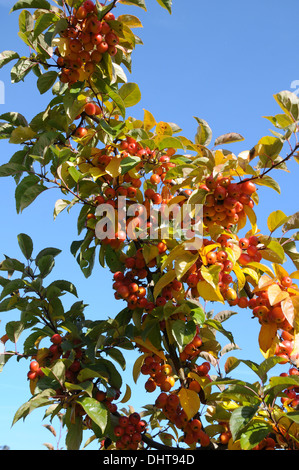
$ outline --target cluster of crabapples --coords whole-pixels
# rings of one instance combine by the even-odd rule
[[[190,420],[181,405],[179,397],[176,393],[171,393],[161,392],[155,400],[155,406],[162,411],[164,415],[168,420],[170,422],[183,432],[183,440],[186,444],[191,445],[200,442],[201,446],[205,447],[209,445],[210,439],[208,435],[203,431],[201,421],[195,417]]]
[[[175,280],[163,289],[161,295],[159,295],[155,301],[150,301],[146,298],[147,292],[147,281],[145,281],[148,275],[149,269],[156,266],[156,258],[147,263],[144,257],[142,249],[137,249],[135,256],[129,256],[124,260],[125,272],[118,271],[113,274],[113,288],[115,291],[115,298],[118,300],[122,299],[126,302],[129,309],[140,308],[150,313],[154,308],[165,305],[168,300],[172,299],[176,292],[182,289],[182,283]],[[163,254],[167,248],[166,244],[162,242],[158,242],[157,247],[159,255]]]
[[[200,187],[208,191],[203,208],[203,222],[208,227],[212,224],[216,224],[226,228],[233,226],[246,219],[246,211],[243,206],[254,207],[254,200],[253,196],[256,191],[256,186],[253,182],[248,180],[238,183],[232,182],[232,177],[224,177],[220,173],[215,176],[211,175],[206,178],[204,184]]]
[[[44,376],[42,368],[50,365],[57,360],[61,358],[70,358],[71,350],[63,351],[62,344],[64,337],[57,333],[54,333],[51,338],[51,347],[41,350],[41,356],[38,351],[36,356],[33,356],[29,367],[29,371],[27,375],[28,379],[33,381],[34,380]],[[66,380],[71,383],[77,383],[77,376],[82,367],[82,362],[84,362],[84,352],[81,346],[81,341],[73,338],[72,343],[72,347],[74,351],[74,356],[72,359],[70,364],[66,370],[65,374]]]
[[[118,423],[114,427],[114,433],[116,437],[115,445],[117,450],[136,450],[140,447],[142,440],[142,435],[146,429],[146,421],[142,420],[140,414],[135,411],[127,416],[123,415],[118,417]]]
[[[284,406],[299,409],[299,386],[291,386],[284,390],[284,393],[286,396],[281,397],[281,402]],[[295,367],[290,367],[288,372],[284,372],[280,374],[280,376],[285,377],[290,377],[299,376],[299,370]]]
[[[112,30],[110,22],[116,19],[111,12],[106,14],[102,20],[98,19],[97,7],[92,0],[87,0],[77,9],[73,9],[72,15],[67,18],[68,26],[65,30],[60,33],[61,38],[65,39],[63,47],[54,49],[57,57],[56,63],[61,70],[60,75],[60,81],[63,83],[73,84],[77,82],[86,80],[95,71],[96,67],[102,60],[104,53],[114,57],[118,52],[117,46],[119,42],[119,38],[115,31]]]
[[[156,355],[152,354],[147,356],[144,361],[141,367],[141,374],[146,375],[144,376],[150,375],[146,381],[144,386],[146,391],[150,393],[154,392],[158,386],[162,392],[168,392],[175,384],[175,378],[173,374],[172,366]]]

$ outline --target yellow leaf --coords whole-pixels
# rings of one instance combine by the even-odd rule
[[[204,389],[204,393],[207,398],[211,392],[211,386],[208,385],[211,383],[209,378],[205,376],[199,376],[197,373],[193,372],[189,372],[188,375],[188,377],[198,382],[202,389]]]
[[[242,450],[241,447],[241,445],[240,440],[234,441],[232,440],[234,439],[230,439],[228,443],[227,451],[228,450]]]
[[[69,46],[69,42],[68,38],[57,38],[59,37],[52,39],[52,45],[53,47],[57,47],[61,56],[64,57],[69,50],[68,44]]]
[[[210,285],[207,281],[199,281],[197,285],[197,290],[200,298],[201,297],[207,301],[215,301],[219,302],[224,303],[224,301],[223,296],[222,296],[218,286],[217,287],[216,289]]]
[[[240,247],[236,244],[233,244],[232,247],[228,248],[225,249],[228,255],[228,259],[234,263],[237,261],[242,253],[242,251]]]
[[[37,378],[33,380],[30,380],[29,385],[30,391],[32,395],[34,395],[35,389],[37,384],[38,378]]]
[[[276,210],[270,214],[267,220],[267,224],[270,232],[272,233],[273,232],[279,227],[285,223],[290,218],[285,213],[280,210]]]
[[[261,263],[255,262],[251,262],[247,264],[246,267],[250,267],[255,268],[263,272],[269,274],[267,275],[273,278],[274,278],[274,275],[270,268],[268,266]]]
[[[177,257],[180,254],[184,254],[185,250],[183,246],[182,245],[178,245],[172,249],[169,254],[165,259],[161,267],[161,271],[170,266]]]
[[[166,361],[166,358],[163,352],[164,351],[159,350],[153,346],[151,342],[147,339],[145,341],[140,337],[134,337],[133,341],[140,346],[153,353],[158,356],[163,360]]]
[[[131,397],[131,388],[126,383],[126,391],[121,401],[119,402],[121,403],[125,403],[129,401]]]
[[[284,291],[282,291],[278,284],[273,283],[275,284],[270,285],[267,290],[270,304],[272,306],[277,304],[289,297],[289,296],[288,292]]]
[[[171,126],[167,123],[162,121],[158,123],[156,127],[156,134],[159,135],[172,135],[173,133]]]
[[[293,279],[299,279],[299,270],[295,271],[293,273],[289,274],[289,278],[290,277]]]
[[[291,358],[292,362],[296,365],[297,368],[299,365],[299,333],[295,331],[294,336],[293,350],[291,354]]]
[[[279,264],[275,263],[272,264],[272,266],[276,277],[280,282],[283,277],[288,277],[289,275],[287,271]]]
[[[20,144],[24,142],[33,138],[36,134],[35,130],[34,132],[30,127],[19,126],[12,131],[9,143],[18,144]]]
[[[146,132],[150,130],[156,125],[156,121],[153,115],[148,111],[144,109],[144,115],[143,126]]]
[[[205,256],[211,251],[216,250],[214,249],[219,248],[222,246],[218,243],[214,243],[205,246],[200,250],[200,254],[203,256]]]
[[[106,169],[106,173],[107,173],[114,178],[118,177],[121,173],[121,168],[120,163],[121,165],[122,158],[118,157],[114,157],[107,166]]]
[[[294,322],[293,326],[294,326],[296,332],[299,332],[299,297],[298,295],[296,296],[292,296],[291,298],[294,309]]]
[[[246,266],[247,267],[243,267],[242,272],[246,274],[257,284],[258,284],[259,277],[256,271]]]
[[[201,269],[201,274],[205,281],[207,281],[211,286],[215,288],[218,284],[219,280],[219,274],[221,270],[221,267],[216,265],[212,265],[209,267],[202,266]]]
[[[137,383],[138,378],[140,374],[140,371],[144,361],[145,357],[147,357],[148,354],[145,353],[137,358],[133,366],[133,372],[132,370],[133,378],[134,382]]]
[[[244,210],[253,228],[254,227],[256,226],[257,218],[257,217],[254,210],[249,206],[248,205],[244,205]]]
[[[165,286],[166,287],[169,284],[176,278],[176,274],[175,270],[171,270],[171,271],[166,272],[157,282],[154,287],[154,293],[153,291],[154,298],[155,300]]]
[[[266,324],[262,324],[260,330],[258,339],[261,352],[265,358],[267,358],[274,355],[274,354],[278,339],[277,336],[277,327],[276,323],[272,322]]]
[[[197,252],[197,254],[193,254],[187,250],[183,250],[182,254],[175,257],[175,265],[174,267],[177,279],[180,280],[184,275],[197,260],[199,256]]]
[[[105,175],[106,172],[101,170],[100,168],[91,167],[88,171],[90,174],[95,180],[100,177],[104,175]]]
[[[167,204],[170,208],[172,206],[170,205],[179,204],[181,202],[186,200],[186,196],[182,195],[178,195],[180,196],[176,196],[171,199],[170,200]]]
[[[49,349],[47,348],[39,348],[37,354],[36,359],[40,366],[43,365],[43,362],[46,357],[48,357],[49,353]]]
[[[238,264],[235,264],[234,268],[233,266],[233,271],[235,274],[236,275],[238,284],[239,290],[242,290],[245,284],[246,280],[245,276],[242,270]]]
[[[147,264],[158,256],[159,252],[158,247],[155,245],[144,245],[143,249],[142,250],[144,259],[146,263]]]
[[[200,400],[198,395],[195,391],[183,388],[182,387],[178,394],[180,401],[180,403],[188,418],[188,420],[191,420],[198,411],[200,407]]]

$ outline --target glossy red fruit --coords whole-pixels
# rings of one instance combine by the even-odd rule
[[[37,372],[39,370],[40,366],[38,362],[34,360],[30,363],[30,371],[33,372]]]
[[[62,339],[61,335],[58,334],[54,334],[51,338],[51,342],[54,344],[58,345],[62,343]]]

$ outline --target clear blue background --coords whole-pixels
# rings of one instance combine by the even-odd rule
[[[245,142],[231,145],[230,149],[235,153],[252,148],[263,135],[270,135],[270,124],[262,116],[278,114],[280,110],[272,95],[283,90],[295,91],[291,84],[299,78],[298,52],[298,3],[294,0],[282,3],[277,0],[241,2],[235,0],[207,2],[196,0],[173,0],[173,12],[171,16],[153,0],[148,0],[148,13],[138,8],[119,6],[118,13],[128,12],[139,17],[145,27],[136,31],[145,44],[138,47],[133,56],[133,72],[127,79],[139,84],[142,95],[141,103],[127,113],[137,118],[143,118],[143,109],[150,110],[157,120],[176,122],[183,130],[182,134],[192,139],[196,132],[195,116],[206,120],[212,128],[214,138],[228,132],[238,132],[245,137]],[[58,191],[52,190],[45,193],[20,215],[16,214],[14,199],[15,186],[13,179],[0,179],[1,216],[0,259],[5,254],[12,257],[20,256],[16,236],[23,231],[34,239],[35,254],[42,248],[50,246],[62,249],[63,253],[57,258],[56,267],[51,278],[69,279],[77,286],[79,298],[89,305],[85,315],[92,320],[115,316],[123,306],[113,298],[110,273],[97,266],[91,278],[85,279],[69,250],[72,241],[78,239],[76,231],[76,209],[71,214],[63,213],[54,222],[52,217],[55,201],[61,197]],[[26,377],[29,362],[11,359],[0,376],[0,445],[7,445],[13,450],[45,449],[43,442],[56,442],[48,431],[41,426],[49,420],[41,421],[45,410],[34,412],[23,422],[19,422],[11,428],[12,418],[18,407],[30,398],[29,386]],[[40,96],[36,88],[36,77],[30,74],[23,83],[12,85],[10,81],[10,65],[0,70],[0,79],[5,83],[5,104],[0,105],[0,113],[17,110],[29,120],[46,107],[50,94]],[[282,187],[282,196],[270,189],[259,188],[260,204],[257,210],[259,228],[267,233],[266,218],[271,211],[279,209],[290,215],[297,211],[298,185],[297,164],[293,162],[289,164],[290,173],[279,171],[274,175]],[[232,331],[236,342],[242,350],[235,352],[236,357],[259,361],[263,359],[258,349],[257,337],[259,329],[257,322],[250,319],[250,312],[243,310],[224,324],[225,328]],[[18,12],[8,14],[15,1],[0,0],[0,50],[14,50],[25,56],[29,53],[18,36]],[[138,411],[143,404],[153,403],[154,395],[145,395],[141,378],[130,402]],[[5,163],[18,148],[0,141],[0,164]],[[1,313],[0,337],[4,334],[6,321],[18,319],[18,312]],[[128,364],[124,381],[133,387],[131,368],[137,356],[127,354]],[[239,378],[251,379],[248,369],[241,366],[235,371]],[[291,271],[296,270],[290,262],[285,267]],[[65,305],[70,305],[75,299],[68,297]]]

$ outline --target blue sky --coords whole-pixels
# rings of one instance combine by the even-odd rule
[[[272,95],[282,90],[294,91],[291,84],[299,78],[299,59],[294,46],[298,43],[297,1],[289,0],[282,5],[278,0],[241,2],[235,0],[207,2],[196,0],[173,0],[173,12],[171,16],[153,0],[148,0],[148,12],[132,7],[119,7],[119,14],[127,11],[138,16],[145,27],[136,31],[145,44],[138,47],[133,56],[133,71],[128,80],[138,83],[142,94],[142,101],[127,113],[142,119],[144,109],[150,110],[157,120],[176,122],[183,130],[182,134],[192,139],[196,132],[195,116],[206,120],[212,128],[214,137],[229,132],[240,132],[246,140],[229,148],[235,153],[252,148],[263,135],[270,135],[270,124],[262,116],[278,114],[280,110]],[[14,201],[14,183],[12,179],[1,179],[0,186],[2,225],[0,233],[0,258],[4,255],[19,257],[16,235],[21,232],[28,233],[33,239],[36,253],[44,247],[53,246],[63,250],[57,261],[52,277],[70,280],[77,286],[80,299],[89,304],[86,315],[90,319],[113,317],[122,307],[113,298],[110,275],[97,266],[91,278],[85,280],[69,250],[70,243],[78,238],[76,231],[76,211],[70,214],[62,213],[54,223],[52,215],[55,201],[61,197],[55,190],[47,192],[21,214],[17,216]],[[11,429],[12,416],[19,406],[29,399],[30,395],[26,375],[29,362],[11,360],[0,376],[0,445],[7,445],[12,449],[43,449],[43,442],[53,442],[52,435],[42,427],[41,419],[45,410],[33,413],[23,422],[19,422]],[[24,83],[10,84],[10,65],[0,70],[0,79],[5,85],[5,104],[0,104],[0,113],[17,110],[29,120],[46,107],[50,94],[40,96],[35,88],[36,76],[29,76]],[[290,163],[290,173],[275,172],[282,189],[281,197],[271,189],[259,189],[261,203],[257,210],[259,227],[264,231],[267,216],[271,211],[279,209],[290,215],[298,210],[297,163]],[[250,312],[242,311],[224,325],[234,333],[236,343],[243,349],[235,354],[241,358],[250,358],[257,361],[263,360],[257,348],[258,325],[250,317]],[[0,32],[1,50],[14,50],[26,55],[27,49],[18,37],[18,12],[9,15],[9,10],[15,2],[10,0],[0,0],[1,27]],[[6,162],[17,149],[1,141],[1,164]],[[132,402],[137,407],[143,405],[142,380],[139,388],[133,395]],[[7,321],[17,319],[17,314],[10,312],[1,315],[0,337]],[[130,356],[125,381],[132,385],[131,368],[134,358]],[[239,378],[247,377],[247,369],[239,368]],[[146,400],[152,401],[152,396],[146,396]],[[290,263],[285,268],[294,269]]]

